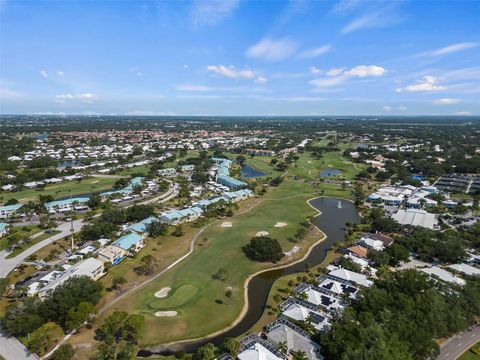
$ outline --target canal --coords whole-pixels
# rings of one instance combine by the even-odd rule
[[[209,342],[218,345],[222,343],[226,337],[235,337],[247,331],[259,320],[263,313],[270,288],[277,279],[283,276],[305,271],[305,264],[309,263],[313,265],[318,265],[324,260],[328,251],[335,242],[344,240],[346,223],[359,223],[361,219],[359,215],[358,210],[352,202],[346,200],[335,198],[320,197],[310,200],[310,205],[322,213],[314,219],[315,225],[326,234],[327,238],[315,246],[305,260],[281,269],[266,271],[253,277],[248,285],[248,294],[249,306],[247,312],[239,323],[232,328],[219,335],[206,339],[189,341],[168,345],[159,345],[140,350],[138,356],[143,357],[147,357],[154,354],[165,355],[170,355],[181,350],[187,352],[195,352],[197,348]]]

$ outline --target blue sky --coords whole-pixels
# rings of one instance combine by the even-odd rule
[[[112,1],[28,1],[0,0],[0,113],[32,114],[207,115],[381,115],[480,114],[480,1],[370,1],[362,0],[318,1]]]

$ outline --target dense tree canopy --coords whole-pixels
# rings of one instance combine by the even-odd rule
[[[480,315],[480,279],[470,279],[467,285],[454,291],[448,291],[446,286],[415,270],[406,270],[393,273],[387,273],[383,278],[377,279],[372,287],[361,290],[356,299],[343,315],[334,320],[330,330],[317,336],[322,346],[322,352],[327,360],[348,359],[363,360],[380,359],[423,359],[434,358],[438,352],[438,346],[433,339],[445,337],[464,328],[473,321],[474,317]]]
[[[259,237],[255,237],[251,239],[250,243],[244,246],[243,250],[246,256],[250,259],[254,261],[265,262],[276,262],[280,260],[284,255],[281,247],[278,241],[267,236],[263,236]]]

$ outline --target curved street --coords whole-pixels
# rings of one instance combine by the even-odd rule
[[[475,344],[480,341],[480,325],[476,325],[471,327],[466,330],[455,335],[443,343],[440,348],[440,353],[436,360],[455,360],[459,358],[462,354]]]

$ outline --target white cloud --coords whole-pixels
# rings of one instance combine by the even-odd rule
[[[339,85],[343,83],[346,79],[344,76],[338,76],[340,77],[324,78],[311,80],[310,83],[311,84],[315,86],[320,88],[331,87]]]
[[[206,1],[202,0],[195,0],[192,7],[191,14],[194,27],[197,28],[204,26],[211,26],[215,25],[219,23],[229,16],[237,7],[239,3],[239,0],[210,0]]]
[[[330,69],[330,70],[326,72],[326,75],[331,76],[337,76],[343,73],[344,69],[345,68],[334,68]]]
[[[57,95],[55,98],[55,102],[60,103],[65,103],[69,101],[80,101],[86,103],[91,103],[96,100],[98,99],[97,95],[90,93],[86,93],[82,94],[77,94],[73,95],[71,94],[67,94]]]
[[[301,58],[312,58],[317,57],[330,51],[331,49],[331,45],[325,45],[318,48],[310,49],[304,51],[298,56]]]
[[[424,76],[421,80],[419,80],[414,84],[405,87],[404,90],[405,90],[409,92],[431,92],[444,90],[447,88],[443,86],[438,84],[439,78],[434,76],[426,75],[428,76]],[[400,92],[403,90],[399,88],[395,91]]]
[[[396,8],[400,6],[402,2],[398,1],[385,2],[381,1],[360,1],[359,4],[365,5],[366,10],[363,14],[353,20],[342,29],[342,34],[347,34],[361,29],[370,28],[382,28],[396,25],[404,21],[406,19],[396,11]]]
[[[311,74],[316,75],[320,74],[321,72],[322,71],[318,68],[314,66],[310,66],[312,67],[309,67],[309,70]]]
[[[384,107],[383,105],[383,110],[386,111],[391,111],[392,109],[392,107],[387,105],[385,105]]]
[[[266,77],[262,76],[258,76],[255,80],[256,83],[260,84],[264,84],[269,80]]]
[[[64,76],[64,72],[61,70],[59,70],[55,73],[59,76]]]
[[[287,38],[277,39],[273,39],[265,38],[260,41],[247,49],[246,54],[248,57],[260,59],[271,62],[279,61],[291,56],[297,47],[296,43],[291,40]]]
[[[222,65],[209,65],[211,66],[207,66],[207,70],[212,72],[217,75],[230,78],[237,79],[252,79],[256,77],[256,74],[251,70],[247,69],[243,70],[238,70],[234,68],[236,67],[230,66],[229,67]]]
[[[399,106],[396,108],[400,111],[406,111],[408,108],[405,106]]]
[[[48,74],[46,70],[41,70],[40,73],[44,78],[47,78],[48,76]]]
[[[359,0],[341,0],[336,3],[332,9],[331,12],[337,14],[349,11],[358,6],[363,1]]]
[[[442,98],[444,99],[440,99],[433,101],[433,104],[438,105],[452,105],[460,103],[461,101],[460,99],[450,98]]]
[[[378,12],[374,12],[374,13],[367,14],[357,18],[348,24],[342,29],[342,33],[346,34],[360,29],[368,27],[372,27],[374,22],[377,20],[378,16]]]
[[[359,65],[349,70],[344,72],[345,75],[351,77],[358,77],[362,78],[367,77],[376,77],[384,75],[386,73],[386,69],[382,67],[374,65],[367,66],[365,65]]]
[[[343,68],[333,68],[326,72],[326,75],[331,76],[328,78],[324,78],[311,80],[309,83],[317,87],[330,87],[338,85],[346,81],[351,78],[356,78],[377,77],[382,76],[388,72],[385,68],[375,65],[360,65],[347,70]]]
[[[474,48],[480,45],[479,43],[471,42],[460,42],[462,43],[458,43],[454,44],[441,48],[424,53],[420,54],[421,55],[425,56],[426,55],[430,56],[435,57],[441,56],[457,52],[462,51],[469,49]]]
[[[462,111],[454,113],[451,115],[466,116],[472,115],[472,113],[468,111]]]

